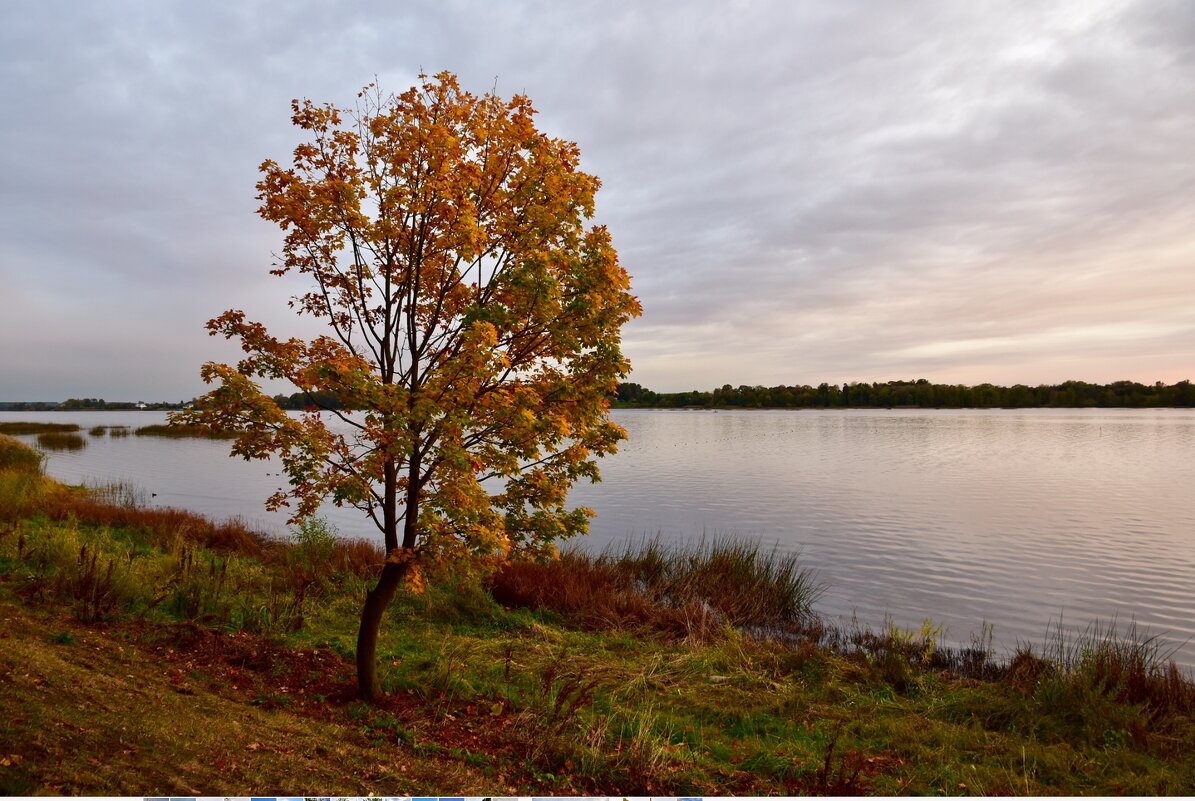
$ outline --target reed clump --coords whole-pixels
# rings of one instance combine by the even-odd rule
[[[13,435],[29,435],[45,433],[61,433],[76,432],[80,430],[80,426],[76,424],[66,424],[16,421],[0,422],[0,434]]]
[[[1134,622],[1123,628],[1115,620],[1105,623],[1096,621],[1078,633],[1068,634],[1059,623],[1050,631],[1042,657],[1046,666],[1032,687],[1033,694],[1055,707],[1073,707],[1079,698],[1101,698],[1118,707],[1138,707],[1148,711],[1151,717],[1166,713],[1195,713],[1195,685],[1184,677],[1173,659],[1174,654],[1158,636],[1140,631]]]
[[[88,434],[93,437],[103,437],[107,432],[107,426],[102,425],[98,425],[93,427],[89,429]]]
[[[171,438],[233,439],[237,437],[240,432],[229,430],[219,430],[204,426],[185,424],[155,424],[136,428],[133,432],[135,436],[153,436]]]
[[[105,482],[89,482],[84,485],[89,495],[100,502],[113,506],[124,507],[140,507],[146,505],[152,495],[128,480],[119,479]]]
[[[48,450],[62,450],[69,451],[80,450],[86,447],[87,441],[82,435],[72,432],[53,431],[38,434],[36,440],[39,447]]]

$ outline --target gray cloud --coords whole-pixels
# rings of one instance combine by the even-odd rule
[[[541,111],[541,127],[580,143],[586,167],[603,178],[598,216],[610,226],[646,311],[625,333],[637,381],[661,389],[916,377],[947,381],[1168,380],[1195,376],[1195,242],[1195,9],[1183,3],[970,4],[656,3],[351,4],[9,3],[0,7],[0,269],[6,312],[0,319],[0,399],[82,396],[182,398],[198,392],[198,363],[236,354],[203,334],[202,321],[233,305],[290,330],[311,330],[285,312],[286,286],[265,274],[279,235],[254,215],[256,167],[265,158],[285,159],[296,139],[289,126],[289,100],[299,95],[345,103],[373,76],[395,90],[410,84],[419,70],[454,69],[474,91],[527,92]]]

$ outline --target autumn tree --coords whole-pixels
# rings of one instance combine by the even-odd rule
[[[269,508],[287,508],[295,521],[313,514],[324,500],[360,509],[381,532],[388,555],[363,603],[356,655],[360,693],[367,699],[379,697],[375,646],[383,613],[403,582],[417,582],[427,560],[552,553],[554,541],[584,533],[592,511],[566,506],[566,492],[577,479],[598,480],[595,458],[613,452],[626,432],[607,418],[608,400],[630,368],[620,349],[620,327],[640,311],[605,227],[589,225],[599,180],[580,170],[577,145],[538,132],[528,97],[473,96],[443,72],[394,97],[367,86],[352,109],[295,100],[292,120],[310,140],[296,148],[290,168],[267,160],[261,167],[259,214],[286,232],[273,273],[305,276],[308,290],[290,300],[295,311],[327,322],[327,333],[310,340],[276,338],[240,310],[229,311],[206,324],[211,334],[239,340],[246,356],[236,365],[205,363],[201,377],[215,387],[179,420],[241,431],[231,451],[247,459],[278,457],[290,483],[267,500]],[[340,406],[290,417],[260,389],[255,379],[287,380],[313,400],[335,396]]]

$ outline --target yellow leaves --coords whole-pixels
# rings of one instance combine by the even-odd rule
[[[393,548],[387,554],[385,559],[386,563],[402,565],[412,562],[417,559],[417,554],[413,549],[403,548]]]
[[[409,568],[404,578],[404,585],[407,590],[414,594],[421,594],[426,591],[427,583],[419,566],[415,565]]]

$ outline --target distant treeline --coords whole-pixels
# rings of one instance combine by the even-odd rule
[[[173,402],[146,402],[118,401],[108,402],[101,398],[72,398],[62,402],[50,401],[0,402],[0,411],[111,411],[134,410],[170,410],[183,408],[185,401]]]
[[[621,383],[613,400],[617,407],[652,408],[878,408],[901,407],[937,408],[1126,407],[1195,407],[1195,386],[1187,379],[1168,386],[1160,381],[1149,386],[1126,380],[1103,385],[1077,381],[1031,387],[1020,384],[1008,387],[988,383],[972,386],[930,383],[926,378],[915,380],[809,386],[724,386],[710,391],[659,393],[635,383]],[[0,402],[0,411],[101,410],[168,410],[184,408],[188,402],[112,402],[91,398],[52,402]],[[288,410],[344,408],[334,394],[297,392],[272,396],[280,408]]]
[[[0,402],[0,411],[111,411],[134,410],[179,410],[189,405],[195,401],[163,402],[132,402],[126,401],[110,402],[100,398],[89,398],[79,399],[73,398],[62,402],[50,401]],[[280,394],[272,398],[282,409],[293,410],[303,410],[309,408],[326,408],[337,409],[341,408],[339,401],[331,394],[296,392],[288,396]]]
[[[728,384],[711,391],[657,393],[636,383],[619,384],[615,404],[620,407],[663,408],[877,408],[904,407],[935,408],[1122,407],[1195,407],[1195,388],[1188,379],[1169,386],[1159,382],[1151,385],[1122,381],[1104,385],[1075,381],[1032,387],[1020,384],[1009,387],[985,384],[975,386],[934,384],[924,378],[913,381],[898,381],[810,386],[732,386]]]

